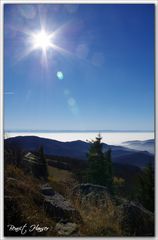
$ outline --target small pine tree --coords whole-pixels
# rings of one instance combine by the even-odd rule
[[[103,162],[102,144],[101,143],[101,136],[99,135],[96,139],[95,141],[91,141],[90,143],[90,147],[88,155],[88,160],[89,164],[88,171],[88,181],[95,184],[100,184],[101,178],[101,174],[99,177],[99,174],[101,162]]]
[[[111,150],[109,150],[105,153],[103,153],[101,140],[103,139],[101,137],[99,133],[98,137],[96,137],[96,140],[90,142],[90,148],[88,154],[88,181],[94,184],[97,184],[107,186],[111,191],[112,187],[112,169],[111,154]]]

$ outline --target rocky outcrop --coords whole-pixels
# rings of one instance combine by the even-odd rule
[[[103,210],[103,212],[106,208],[109,213],[110,210],[112,214],[119,224],[124,236],[154,236],[154,217],[153,213],[149,211],[142,207],[139,203],[135,203],[126,199],[115,196],[115,197],[108,192],[107,188],[99,185],[95,185],[87,183],[88,184],[82,184],[78,185],[74,188],[72,193],[75,198],[79,199],[81,204],[85,204],[83,205],[87,208],[86,209],[90,206],[94,206],[94,205]]]
[[[153,213],[147,210],[141,206],[136,204],[133,202],[127,202],[118,206],[118,219],[122,228],[125,233],[125,235],[129,236],[133,235],[138,236],[154,236],[154,217]]]
[[[72,195],[79,199],[81,204],[90,204],[94,206],[94,205],[98,207],[108,207],[114,200],[112,196],[108,191],[106,187],[98,185],[90,184],[91,183],[88,183],[84,184],[80,184],[75,187],[74,188],[72,191]]]
[[[73,223],[69,222],[65,223],[60,222],[56,224],[55,229],[57,232],[59,236],[71,236],[69,235],[73,236],[73,234],[77,233],[78,229],[78,225],[75,223]]]
[[[81,222],[81,218],[79,213],[76,209],[72,207],[71,203],[67,200],[60,194],[56,192],[48,185],[45,185],[41,186],[41,191],[44,197],[44,204],[43,202],[44,209],[48,215],[55,219],[57,221],[63,220],[71,222]]]

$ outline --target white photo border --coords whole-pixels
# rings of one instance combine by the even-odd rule
[[[4,120],[3,115],[4,111],[3,100],[4,79],[3,70],[3,63],[4,29],[3,21],[4,13],[4,4],[31,4],[29,3],[36,4],[109,4],[154,4],[155,6],[155,119],[154,123],[155,143],[155,170],[156,168],[155,175],[155,202],[158,201],[158,175],[157,177],[158,171],[158,166],[157,162],[158,153],[157,155],[158,147],[157,137],[158,135],[158,121],[156,121],[158,118],[158,97],[156,93],[158,94],[158,82],[157,84],[158,78],[158,61],[156,61],[158,54],[158,48],[157,44],[158,38],[158,23],[158,0],[121,0],[123,1],[115,0],[78,0],[48,0],[50,1],[44,0],[4,0],[0,0],[0,240],[16,238],[17,237],[4,237],[4,198],[3,200],[4,194],[4,152],[3,148],[4,146],[3,142],[4,140]],[[158,221],[157,217],[158,215],[158,211],[157,204],[155,204],[155,237],[103,237],[106,239],[111,239],[109,240],[118,239],[133,239],[137,238],[141,240],[142,239],[154,239],[158,240]],[[44,237],[24,237],[25,238],[34,239],[36,238],[40,240],[45,238]],[[53,239],[51,238],[63,239],[63,237],[55,237],[46,237],[46,239]],[[75,238],[75,239],[80,237],[71,237],[71,239]],[[85,239],[89,239],[91,237],[84,237]],[[97,236],[92,238],[97,239]],[[66,239],[70,239],[68,236]]]

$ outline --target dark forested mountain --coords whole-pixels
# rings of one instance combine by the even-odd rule
[[[153,155],[146,151],[140,151],[138,152],[131,152],[128,154],[116,157],[113,158],[113,162],[124,164],[126,164],[136,166],[141,168],[149,164],[150,162],[153,166],[154,162],[154,155]]]
[[[45,154],[65,157],[69,157],[78,159],[83,160],[87,159],[87,154],[89,147],[90,143],[78,140],[79,141],[66,142],[62,142],[54,140],[32,136],[19,136],[17,137],[16,137],[5,139],[5,147],[13,147],[11,148],[19,147],[24,151],[35,151],[40,148],[40,145],[44,147]],[[103,149],[107,151],[110,147],[112,151],[112,161],[116,163],[126,164],[136,166],[141,168],[143,167],[149,163],[154,163],[154,155],[146,151],[144,151],[134,150],[126,147],[110,145],[103,143]]]

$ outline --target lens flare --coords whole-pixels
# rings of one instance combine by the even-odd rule
[[[64,75],[63,72],[59,71],[58,71],[56,75],[58,76],[56,77],[60,80],[63,80],[64,79]]]

